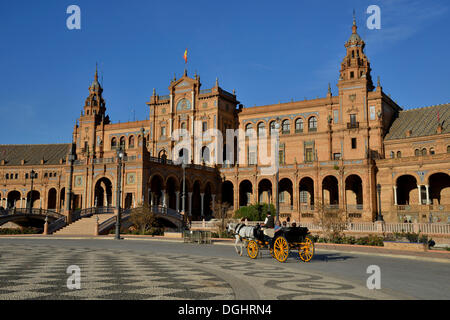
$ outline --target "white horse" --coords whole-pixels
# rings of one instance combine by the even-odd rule
[[[254,231],[255,227],[253,226],[246,226],[245,224],[241,223],[229,223],[227,226],[227,230],[228,232],[232,232],[235,236],[236,240],[235,243],[235,249],[237,253],[238,253],[241,257],[243,253],[244,243],[241,238],[254,239],[255,239],[254,235]]]

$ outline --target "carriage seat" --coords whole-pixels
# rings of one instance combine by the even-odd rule
[[[273,238],[275,234],[275,229],[271,228],[266,228],[263,230],[264,234],[265,235],[271,238]]]

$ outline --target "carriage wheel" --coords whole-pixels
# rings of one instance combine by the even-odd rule
[[[314,243],[311,238],[307,236],[305,239],[305,242],[301,243],[299,249],[299,253],[300,259],[304,261],[305,262],[309,262],[312,258],[314,254],[315,250]]]
[[[248,256],[252,259],[256,259],[258,254],[259,248],[258,244],[254,240],[250,240],[248,244],[247,249]]]
[[[274,247],[273,250],[275,259],[279,261],[280,262],[284,262],[287,260],[289,253],[289,246],[287,241],[284,236],[281,236],[277,237],[274,243]]]

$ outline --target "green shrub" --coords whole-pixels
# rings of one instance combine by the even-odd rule
[[[261,221],[265,220],[265,219],[267,212],[270,212],[272,216],[275,216],[276,212],[275,208],[273,204],[268,205],[270,204],[262,203],[264,204],[256,204],[244,207],[241,208],[236,211],[234,215],[234,218],[240,219],[245,218],[249,221]]]

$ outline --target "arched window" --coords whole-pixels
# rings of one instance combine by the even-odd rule
[[[6,174],[5,178],[8,180],[9,178],[9,174]]]
[[[125,137],[122,136],[120,139],[120,147],[125,148]]]
[[[289,134],[290,132],[290,124],[289,120],[284,120],[282,123],[282,133],[285,134]]]
[[[395,156],[395,155],[394,151],[391,151],[390,154],[390,158],[394,158]]]
[[[129,138],[129,148],[134,148],[135,142],[134,134],[133,136],[132,134]]]
[[[18,175],[17,172],[15,175],[15,179],[18,179]],[[38,176],[36,172],[35,178],[39,177]]]
[[[314,115],[313,117],[309,118],[308,123],[308,131],[317,131],[317,119]]]
[[[423,148],[421,152],[422,156],[428,155],[427,154],[427,149],[425,148]]]
[[[111,140],[111,148],[116,148],[117,146],[117,140],[114,136]]]
[[[420,150],[419,149],[415,149],[415,156],[419,156],[420,154]]]
[[[303,132],[303,120],[302,118],[298,118],[297,120],[296,118],[295,125],[295,131],[296,133],[300,133]]]
[[[435,152],[434,148],[430,148],[430,149],[429,153],[430,151],[430,155],[434,155],[435,153]]]
[[[245,132],[246,136],[252,135],[251,134],[251,130],[253,129],[253,125],[251,124],[247,124],[245,128]]]
[[[401,158],[401,151],[398,151],[397,154],[397,158]]]
[[[448,146],[447,147],[447,153],[450,153],[450,145]]]
[[[275,121],[271,121],[270,124],[270,133],[273,134],[271,133],[275,132],[276,128],[276,123]]]
[[[181,129],[186,130],[186,125],[187,127],[186,122],[182,122],[181,125]]]
[[[257,127],[258,129],[258,136],[265,136],[265,124],[263,122],[259,122]]]

